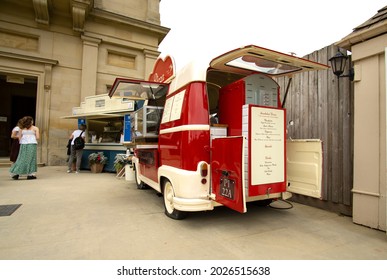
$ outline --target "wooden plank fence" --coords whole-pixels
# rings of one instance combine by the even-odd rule
[[[285,106],[287,113],[287,122],[293,121],[294,125],[288,125],[288,137],[295,139],[321,139],[323,143],[323,196],[322,200],[310,198],[299,195],[293,195],[293,200],[298,202],[352,216],[352,196],[351,191],[353,183],[353,106],[353,86],[348,77],[338,78],[333,74],[332,69],[323,71],[313,71],[294,75],[292,81],[286,101]],[[329,65],[329,59],[337,53],[339,47],[331,45],[303,57],[314,61]],[[283,77],[276,79],[281,88],[281,94],[285,93],[289,78]],[[345,73],[348,72],[350,62],[348,62]]]

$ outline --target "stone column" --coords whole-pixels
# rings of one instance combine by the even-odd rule
[[[43,84],[44,91],[43,97],[39,106],[40,117],[40,121],[37,125],[40,131],[40,145],[38,145],[38,163],[42,163],[47,164],[49,163],[48,147],[49,133],[49,126],[51,103],[51,97],[52,75],[52,64],[45,64],[44,67],[44,86]],[[39,92],[42,90],[38,87],[37,91]]]
[[[159,4],[160,0],[148,0],[147,7],[146,21],[154,24],[160,25],[160,21]]]
[[[149,50],[144,50],[144,63],[145,61],[144,68],[144,79],[147,80],[149,76],[153,69],[155,63],[160,53],[160,52]]]
[[[96,38],[85,36],[81,36],[83,43],[82,69],[81,86],[81,91],[80,102],[84,101],[84,98],[87,96],[96,95],[97,76],[98,56],[98,48],[101,40]]]

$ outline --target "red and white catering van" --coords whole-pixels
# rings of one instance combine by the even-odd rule
[[[216,206],[222,205],[243,213],[247,211],[247,202],[258,201],[269,203],[273,200],[290,198],[292,191],[321,198],[322,144],[320,140],[286,140],[286,113],[281,101],[280,87],[273,78],[311,70],[326,70],[328,66],[286,54],[251,45],[224,54],[205,64],[191,63],[176,73],[172,58],[168,56],[157,61],[148,81],[140,81],[117,78],[109,94],[111,98],[117,95],[136,100],[137,110],[131,114],[131,136],[130,143],[134,150],[133,162],[135,171],[135,179],[138,188],[151,187],[163,195],[166,216],[175,219],[183,219],[188,212],[212,210]]]

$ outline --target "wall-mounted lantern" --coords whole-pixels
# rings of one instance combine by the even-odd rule
[[[331,64],[333,73],[339,78],[344,77],[349,77],[352,82],[354,78],[354,71],[352,67],[349,69],[349,73],[347,75],[343,75],[345,69],[346,63],[348,59],[348,56],[338,51],[335,56],[331,57],[329,60]]]

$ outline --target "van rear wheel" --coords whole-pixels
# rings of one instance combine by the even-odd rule
[[[173,199],[175,195],[174,192],[173,187],[170,181],[166,180],[164,183],[163,188],[163,198],[164,202],[165,214],[169,217],[173,219],[180,220],[185,218],[187,214],[186,212],[175,209],[173,205]]]

